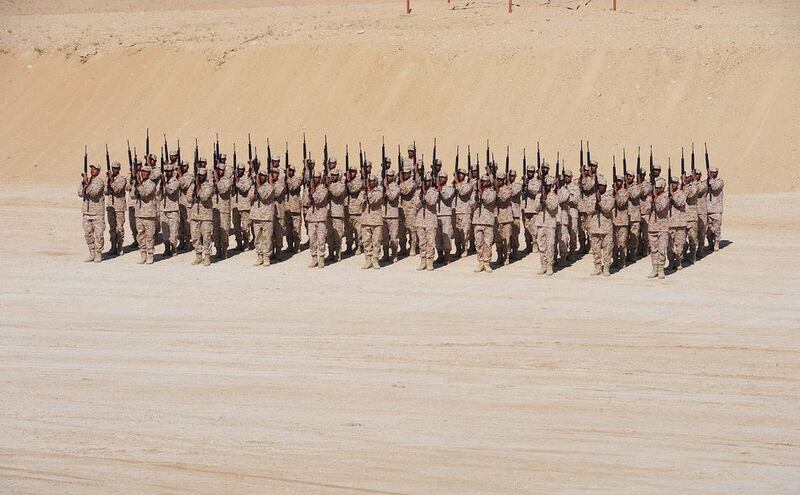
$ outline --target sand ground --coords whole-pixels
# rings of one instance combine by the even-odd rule
[[[606,280],[589,277],[590,261],[586,258],[548,279],[533,275],[539,264],[532,256],[489,275],[473,275],[474,256],[432,273],[416,273],[412,258],[378,272],[359,270],[356,257],[321,270],[306,270],[307,253],[266,268],[251,268],[252,251],[206,268],[190,266],[190,253],[148,267],[136,265],[136,252],[98,265],[84,263],[77,201],[70,189],[0,188],[0,277],[0,377],[0,486],[3,493],[418,493],[794,493],[800,485],[800,382],[796,264],[800,234],[792,215],[774,216],[777,202],[797,211],[798,194],[730,197],[724,249],[662,282],[644,280],[650,264],[643,260]]]

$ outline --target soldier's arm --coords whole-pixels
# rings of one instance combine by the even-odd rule
[[[438,203],[439,199],[439,192],[432,188],[427,191],[424,198],[425,202],[428,206],[434,206]]]
[[[678,191],[678,193],[671,195],[673,204],[677,207],[681,207],[685,206],[686,202],[686,195]]]
[[[656,212],[663,214],[667,211],[670,205],[669,202],[670,201],[666,193],[662,193],[662,194],[656,197],[654,203]]]
[[[506,201],[510,199],[511,197],[511,189],[508,187],[501,187],[499,190],[498,194],[498,198],[502,201]]]
[[[400,187],[393,183],[388,186],[388,187],[386,191],[386,196],[389,201],[393,201],[397,199],[399,197],[400,191]]]
[[[321,185],[315,189],[313,196],[313,200],[316,205],[320,206],[324,204],[328,197],[329,192],[327,188]]]
[[[170,180],[166,183],[165,187],[167,194],[171,195],[178,191],[180,186],[177,180],[173,179],[171,180]]]
[[[369,203],[373,205],[381,203],[383,198],[383,191],[381,187],[377,187],[369,192],[368,199]]]
[[[199,193],[199,199],[204,202],[209,200],[213,196],[214,192],[213,191],[213,187],[206,181],[201,187]]]
[[[346,191],[346,187],[344,183],[340,182],[336,182],[329,185],[330,193],[331,197],[338,198],[343,197]]]
[[[561,187],[563,188],[559,189],[558,196],[558,203],[560,204],[564,204],[566,205],[569,201],[571,194],[570,196],[570,191],[565,187]]]
[[[604,194],[601,198],[599,202],[601,211],[604,213],[608,213],[611,212],[614,206],[614,198],[608,194]]]
[[[155,196],[157,185],[151,180],[144,180],[143,183],[136,187],[140,198],[145,199],[150,199]]]
[[[724,185],[724,183],[722,179],[717,178],[715,179],[711,179],[710,184],[710,185],[712,192],[719,192],[723,189]]]
[[[622,189],[616,193],[616,204],[617,208],[623,208],[627,205],[628,201],[629,198],[628,193],[625,189]]]
[[[406,181],[401,182],[400,187],[401,193],[404,195],[410,194],[415,189],[415,185],[414,181],[410,180],[406,180]]]
[[[441,199],[446,202],[451,200],[455,195],[455,189],[451,187],[443,187],[440,196]]]
[[[484,191],[482,197],[483,202],[488,206],[492,205],[496,202],[497,196],[496,192],[490,188],[485,190]]]
[[[552,193],[548,195],[545,201],[545,205],[548,210],[556,210],[561,202],[561,189],[558,195]]]
[[[230,177],[222,176],[224,177],[217,181],[217,190],[220,194],[224,194],[230,191],[232,187],[232,182]]]

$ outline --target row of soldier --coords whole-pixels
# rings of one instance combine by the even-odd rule
[[[396,175],[387,157],[380,177],[372,174],[372,164],[367,159],[360,169],[346,167],[342,175],[333,156],[317,171],[314,160],[307,157],[300,175],[291,164],[281,168],[279,156],[273,156],[265,168],[255,158],[228,168],[226,155],[215,152],[215,165],[209,170],[206,159],[196,156],[194,171],[174,152],[159,169],[155,155],[148,155],[144,164],[134,160],[130,177],[123,177],[120,164],[107,162],[107,180],[100,178],[100,165],[92,164],[90,173],[84,174],[78,191],[83,200],[83,226],[90,253],[87,261],[100,262],[103,243],[104,209],[108,219],[111,245],[108,255],[122,255],[126,211],[136,247],[140,250],[140,263],[153,264],[156,235],[160,230],[166,257],[193,248],[196,254],[193,264],[210,265],[213,247],[219,260],[228,256],[231,229],[239,251],[255,250],[257,266],[269,266],[285,248],[293,254],[301,250],[301,224],[306,223],[311,267],[321,267],[350,253],[364,254],[364,268],[380,268],[380,262],[395,262],[400,257],[419,254],[419,270],[434,270],[434,262],[446,264],[455,258],[477,253],[477,272],[492,272],[492,247],[497,251],[497,264],[506,264],[521,257],[520,232],[524,233],[526,252],[539,252],[541,274],[553,275],[555,266],[571,264],[579,255],[592,251],[593,275],[609,275],[613,266],[620,268],[650,253],[653,268],[649,276],[663,278],[666,261],[677,270],[703,256],[706,239],[709,251],[719,248],[724,183],[713,166],[704,181],[699,170],[672,177],[669,185],[661,176],[661,166],[651,163],[649,181],[643,169],[614,177],[611,188],[597,170],[597,162],[589,160],[575,181],[572,172],[564,169],[552,176],[546,159],[535,168],[525,168],[520,181],[514,169],[499,170],[493,160],[481,176],[478,164],[456,169],[452,182],[437,159],[427,173],[412,144]]]

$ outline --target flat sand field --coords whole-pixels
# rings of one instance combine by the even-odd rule
[[[401,1],[313,0],[182,0],[177,2],[72,0],[0,2],[0,343],[0,494],[574,494],[795,494],[800,492],[800,218],[800,151],[800,4],[791,0],[625,1],[616,13],[600,0],[521,2],[510,16],[499,1],[413,1],[414,11],[406,17]],[[548,159],[560,151],[575,170],[579,139],[588,139],[605,175],[612,155],[654,144],[658,161],[676,164],[681,146],[707,141],[727,186],[722,250],[661,281],[645,279],[651,265],[645,259],[607,278],[591,278],[588,256],[548,278],[538,276],[535,254],[491,274],[473,274],[474,255],[431,273],[417,273],[415,258],[378,270],[361,270],[358,256],[319,270],[306,269],[307,251],[266,268],[252,268],[252,251],[205,268],[190,266],[191,253],[140,267],[135,251],[99,264],[86,264],[77,187],[84,143],[97,162],[107,141],[114,159],[123,161],[126,138],[141,151],[148,126],[156,148],[163,133],[189,150],[197,136],[207,157],[216,131],[228,153],[252,131],[262,151],[267,136],[298,158],[304,130],[318,158],[324,133],[339,157],[361,140],[377,164],[382,134],[393,149],[416,139],[427,155],[435,135],[449,170],[456,145],[511,144],[517,170],[522,149],[540,141]]]

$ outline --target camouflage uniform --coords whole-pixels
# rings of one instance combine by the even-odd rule
[[[309,267],[317,267],[324,268],[325,264],[325,250],[327,234],[327,226],[329,215],[329,192],[326,186],[321,182],[315,189],[312,195],[310,186],[303,193],[302,202],[305,209],[309,240],[309,248],[312,261]],[[315,172],[315,177],[320,177],[320,172]]]
[[[213,204],[214,188],[210,180],[206,179],[200,186],[199,192],[192,186],[189,196],[190,202],[189,216],[191,224],[191,237],[196,257],[192,264],[194,265],[202,263],[205,266],[210,265],[210,259],[212,247],[213,225]],[[207,171],[203,168],[198,170],[199,176],[207,176]]]
[[[568,243],[569,248],[568,257],[573,258],[578,248],[579,238],[579,220],[580,220],[578,207],[580,199],[580,191],[579,187],[574,181],[564,187],[569,193],[569,198],[565,207],[568,211],[569,222],[567,231],[569,239]],[[571,171],[565,171],[566,175],[572,176]],[[562,215],[562,223],[564,218]]]
[[[364,181],[358,175],[354,178],[346,182],[347,193],[348,197],[347,202],[346,221],[345,234],[348,252],[355,250],[356,254],[360,254],[363,249],[361,238],[360,224],[362,211],[365,203]]]
[[[625,266],[627,257],[628,240],[630,219],[629,214],[629,190],[623,186],[614,193],[613,230],[614,230],[613,239],[614,244],[613,249],[613,260],[620,268]],[[620,177],[624,182],[624,178]]]
[[[694,182],[696,187],[697,207],[697,232],[698,242],[697,253],[698,257],[702,257],[706,240],[708,221],[708,183],[704,180],[698,180]]]
[[[234,233],[238,251],[244,251],[249,248],[251,241],[251,233],[252,223],[251,214],[255,188],[252,177],[248,177],[246,174],[236,179],[236,188],[232,203],[232,217]]]
[[[686,209],[685,213],[687,225],[687,235],[689,260],[692,264],[696,261],[698,248],[698,232],[697,183],[691,182],[685,185],[684,190],[686,194]]]
[[[652,206],[653,184],[649,181],[642,181],[640,184],[640,212],[642,218],[640,224],[640,255],[643,256],[647,255],[650,249],[649,234],[649,222]]]
[[[543,274],[552,275],[555,258],[555,251],[557,219],[559,210],[560,193],[563,191],[568,194],[563,187],[558,194],[552,191],[549,192],[543,191],[535,196],[535,199],[529,202],[534,213],[537,236],[537,243],[540,260],[540,267],[539,274]],[[545,184],[549,187],[553,186],[553,182],[549,177],[545,179]]]
[[[456,193],[455,189],[452,185],[446,184],[439,193],[439,200],[437,206],[437,229],[436,248],[444,262],[445,263],[449,262],[449,258],[452,247],[452,241],[454,233],[453,204]],[[447,179],[447,173],[441,170],[437,177]]]
[[[138,240],[139,238],[136,226],[136,219],[139,202],[138,200],[127,200],[128,210],[128,218],[134,246],[138,248]],[[126,187],[126,193],[132,193],[133,191],[132,185],[134,177],[130,177]],[[132,199],[133,195],[128,197]]]
[[[540,181],[537,179],[529,179],[528,185],[521,198],[523,224],[525,232],[526,248],[529,252],[538,252],[539,248],[537,244],[536,209],[534,205],[538,193],[540,189]]]
[[[613,228],[612,221],[613,209],[615,201],[611,192],[607,190],[598,201],[593,187],[591,196],[587,196],[591,204],[591,213],[587,220],[590,237],[590,245],[593,258],[594,268],[592,275],[610,275],[609,269],[612,262]],[[601,185],[606,181],[599,176],[597,184]],[[599,204],[599,208],[595,207]]]
[[[479,200],[473,204],[473,212],[472,223],[474,232],[478,262],[478,266],[476,272],[484,271],[491,272],[492,270],[490,266],[492,251],[494,228],[496,220],[496,205],[497,195],[495,191],[492,187],[487,187],[480,195]],[[488,176],[483,177],[488,181]]]
[[[213,237],[216,248],[216,256],[222,259],[226,259],[229,245],[229,235],[231,223],[231,206],[230,202],[232,193],[233,179],[230,174],[225,175],[225,164],[217,164],[223,174],[221,178],[216,180],[215,191],[212,214],[213,216]]]
[[[670,194],[671,203],[669,217],[669,229],[668,256],[669,260],[673,267],[679,270],[682,269],[682,263],[685,250],[687,225],[686,212],[686,195],[683,190],[679,189]]]
[[[400,188],[400,206],[402,211],[401,222],[401,231],[400,240],[401,252],[409,252],[412,256],[416,254],[418,244],[416,226],[416,209],[414,201],[416,195],[417,184],[413,176],[405,180],[401,179]],[[406,246],[406,239],[408,244]]]
[[[302,179],[296,175],[287,178],[287,196],[285,208],[286,215],[285,219],[287,234],[288,249],[299,253],[302,235],[301,232],[301,203],[300,199]]]
[[[511,238],[514,220],[512,202],[512,190],[510,186],[504,183],[498,190],[496,203],[497,211],[497,232],[498,236],[495,240],[496,248],[498,256],[498,263],[501,259],[505,265],[509,265],[511,250]],[[503,181],[505,180],[505,173],[499,172],[496,179]]]
[[[180,190],[179,207],[179,219],[180,223],[179,230],[179,249],[187,249],[193,244],[191,231],[190,216],[190,210],[192,205],[191,200],[193,193],[190,189],[193,188],[194,178],[193,174],[187,170],[187,173],[182,173],[178,181]]]
[[[511,246],[510,255],[513,260],[516,257],[519,250],[519,239],[521,228],[522,219],[521,210],[522,182],[513,181],[509,185],[511,192],[511,203],[513,219],[511,234]],[[514,174],[513,169],[510,173]]]
[[[383,224],[383,191],[382,187],[378,185],[365,196],[366,200],[361,217],[362,240],[365,259],[364,269],[369,268],[379,269],[379,251],[382,244]],[[375,176],[370,176],[368,180],[373,181],[377,180]]]
[[[385,192],[385,204],[383,212],[384,225],[383,236],[383,249],[384,259],[388,260],[391,256],[392,261],[396,261],[399,250],[399,219],[400,213],[399,209],[400,187],[395,180],[390,180],[387,185]]]
[[[580,190],[583,192],[578,204],[579,214],[579,230],[578,234],[579,238],[580,248],[581,252],[587,252],[591,244],[589,218],[594,214],[595,194],[595,179],[594,175],[587,176],[581,173],[580,180]]]
[[[640,237],[641,233],[640,229],[642,220],[641,205],[641,188],[639,184],[635,182],[628,185],[628,192],[629,202],[628,207],[629,221],[628,244],[628,261],[633,262],[638,258]]]
[[[271,257],[273,252],[274,230],[274,223],[276,212],[276,189],[275,184],[271,183],[265,170],[260,172],[260,177],[264,178],[264,182],[260,185],[253,184],[254,194],[251,196],[252,204],[250,212],[250,216],[255,232],[255,248],[257,259],[253,266],[269,266]]]
[[[152,264],[153,260],[156,231],[156,227],[158,215],[157,199],[157,188],[156,184],[152,179],[143,180],[141,184],[135,185],[131,194],[131,199],[135,199],[138,204],[136,212],[136,229],[139,237],[138,242],[141,255],[140,263]],[[151,167],[145,165],[142,170],[146,170]]]
[[[164,193],[160,202],[160,218],[162,235],[165,245],[165,254],[177,255],[177,250],[179,219],[178,205],[179,197],[179,180],[173,176],[167,180],[166,174],[163,179],[164,181]],[[174,166],[172,164],[165,166],[165,170],[173,170]]]
[[[286,209],[285,207],[287,191],[286,182],[284,171],[279,169],[278,180],[274,183],[275,195],[275,219],[273,223],[273,252],[275,257],[279,256],[282,251],[286,234],[286,225],[285,221]]]
[[[78,195],[82,200],[82,224],[86,243],[89,251],[89,255],[86,259],[87,262],[101,262],[104,239],[105,221],[104,222],[105,200],[104,192],[107,184],[99,176],[91,177],[89,184],[85,186],[82,180],[78,190]],[[92,165],[93,168],[99,169],[98,165]]]
[[[570,233],[570,227],[572,220],[569,209],[569,205],[571,197],[571,193],[567,185],[561,185],[557,192],[557,197],[559,210],[557,216],[558,222],[556,235],[558,247],[558,253],[554,257],[554,262],[558,262],[559,258],[565,262],[569,257],[571,252],[570,243],[573,241]]]
[[[710,250],[718,250],[721,237],[721,224],[723,211],[724,187],[724,181],[718,178],[708,180],[709,190],[707,205],[708,221],[707,236]],[[712,167],[710,170],[713,172],[718,169]]]
[[[123,255],[125,215],[126,207],[126,197],[127,181],[121,174],[117,174],[108,185],[106,193],[109,197],[109,201],[106,208],[109,227],[110,239],[110,247],[109,254],[114,253],[118,255]],[[115,164],[114,168],[118,171],[119,165]]]
[[[476,182],[465,178],[465,180],[456,183],[456,196],[454,200],[456,216],[455,219],[455,241],[457,253],[462,257],[466,257],[468,250],[467,244],[471,235],[472,205],[474,201]]]
[[[668,245],[669,227],[669,215],[670,201],[666,192],[663,192],[652,200],[647,222],[649,249],[653,266],[653,270],[649,276],[651,278],[657,276],[664,279],[664,265],[666,258]],[[667,182],[662,178],[656,178],[656,184],[663,188]]]
[[[435,248],[437,225],[438,225],[436,207],[439,197],[439,192],[432,186],[425,191],[423,196],[421,192],[414,197],[413,202],[416,210],[415,219],[415,223],[417,230],[417,237],[419,244],[420,263],[418,270],[425,269],[429,271],[433,270],[433,261],[435,257]]]
[[[338,174],[330,176],[337,177],[336,180],[332,180],[329,186],[330,196],[330,222],[327,229],[327,241],[329,248],[329,261],[336,261],[341,259],[341,250],[342,240],[346,238],[346,232],[350,231],[345,226],[345,202],[348,201],[347,186],[345,182],[338,178]],[[360,206],[358,217],[360,220]]]

